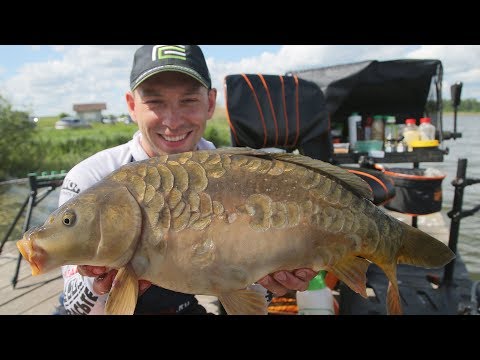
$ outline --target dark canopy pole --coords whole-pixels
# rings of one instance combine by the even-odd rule
[[[457,118],[458,106],[460,105],[461,99],[461,94],[463,83],[461,82],[457,82],[451,86],[451,93],[452,105],[454,109],[454,125],[453,138],[456,139],[457,135]]]
[[[465,182],[467,163],[467,159],[459,159],[458,161],[456,178],[452,181],[452,185],[455,187],[453,205],[452,210],[447,214],[451,219],[450,233],[448,247],[457,255],[457,247],[460,224],[462,209],[464,189],[465,189]],[[444,275],[444,283],[450,284],[452,282],[455,263],[455,259],[446,265]]]

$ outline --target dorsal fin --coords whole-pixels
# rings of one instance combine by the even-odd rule
[[[265,151],[251,148],[247,147],[222,147],[214,150],[206,150],[212,152],[219,153],[223,153],[237,155],[242,155],[261,156],[265,156],[263,157],[270,155],[270,153]]]
[[[330,178],[338,182],[343,186],[357,195],[365,198],[369,200],[373,200],[373,193],[368,183],[359,177],[342,168],[320,160],[311,158],[306,156],[288,153],[270,153],[269,155],[274,158],[283,161],[292,163],[309,168],[310,169]]]
[[[271,152],[244,147],[223,147],[212,151],[230,154],[252,156],[275,159],[296,164],[308,168],[332,179],[338,182],[343,186],[358,196],[365,198],[369,200],[373,200],[373,193],[368,183],[359,177],[342,168],[320,160],[311,158],[303,155],[288,153]]]

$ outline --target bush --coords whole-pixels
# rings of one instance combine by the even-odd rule
[[[232,146],[231,145],[230,128],[226,117],[224,109],[218,108],[215,113],[213,118],[207,122],[207,126],[204,134],[204,138],[214,143],[216,147]]]
[[[36,150],[35,141],[35,124],[29,121],[29,113],[13,110],[7,100],[0,96],[0,134],[3,134],[0,138],[0,179],[4,179],[13,176],[24,175],[29,166],[29,162],[33,159],[39,158],[43,155]]]
[[[91,129],[75,129],[55,130],[54,125],[58,117],[41,118],[36,125],[28,121],[28,114],[20,112],[13,111],[7,102],[0,98],[0,134],[9,134],[0,138],[1,163],[0,170],[0,180],[10,177],[26,177],[29,172],[35,172],[68,170],[82,160],[101,150],[115,146],[129,141],[138,127],[134,124],[125,124],[119,123],[114,126],[109,126],[99,123],[93,123]],[[230,129],[223,109],[218,109],[213,118],[207,122],[207,126],[204,137],[214,143],[216,147],[231,146]]]

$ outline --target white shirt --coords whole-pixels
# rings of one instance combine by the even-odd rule
[[[149,157],[140,144],[141,134],[138,130],[129,142],[115,147],[103,150],[80,162],[71,169],[66,176],[63,182],[59,198],[59,206],[93,185],[118,168],[132,161],[139,161],[148,159]],[[93,277],[85,277],[77,273],[77,265],[66,265],[62,267],[62,273],[64,280],[64,306],[68,313],[75,314],[104,314],[105,303],[108,295],[104,295],[96,294],[93,290]],[[197,150],[201,150],[216,149],[214,144],[202,138],[197,145]]]

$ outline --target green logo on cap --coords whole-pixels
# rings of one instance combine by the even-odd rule
[[[184,45],[155,45],[152,50],[152,61],[166,59],[175,59],[186,60],[186,51]]]

